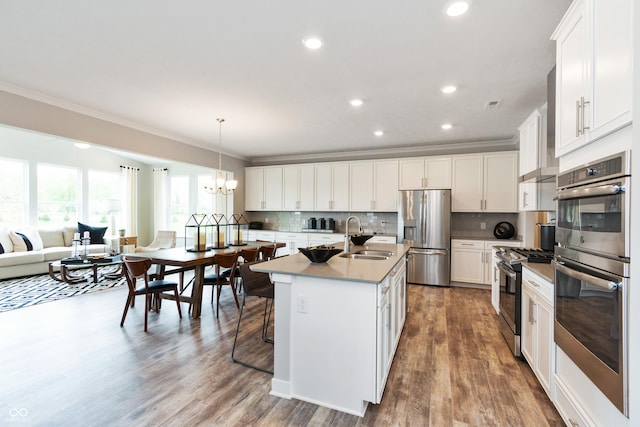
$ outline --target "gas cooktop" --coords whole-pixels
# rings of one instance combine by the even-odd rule
[[[554,251],[548,251],[540,249],[530,248],[510,248],[509,251],[515,253],[520,256],[522,261],[525,261],[533,263],[545,263],[549,264],[552,260],[554,255]]]

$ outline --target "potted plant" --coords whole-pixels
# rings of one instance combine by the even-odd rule
[[[120,237],[124,237],[125,235],[125,229],[119,229],[118,232],[119,230],[119,235]]]

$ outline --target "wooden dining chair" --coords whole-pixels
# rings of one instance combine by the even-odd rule
[[[271,281],[268,273],[257,272],[253,271],[250,267],[261,262],[261,261],[246,263],[239,265],[240,276],[244,287],[243,298],[236,330],[232,352],[232,358],[233,362],[273,375],[273,371],[253,365],[237,359],[235,354],[237,342],[245,307],[245,301],[248,296],[255,296],[265,298],[265,304],[263,316],[262,337],[262,341],[273,344],[273,340],[267,337],[267,333],[273,307],[274,295],[274,285]]]
[[[237,308],[240,308],[238,299],[236,294],[235,279],[237,263],[239,252],[232,252],[230,253],[218,253],[214,255],[215,273],[205,274],[203,286],[214,286],[217,294],[216,311],[216,317],[219,317],[220,294],[223,285],[229,285],[232,289]],[[227,277],[221,273],[226,269],[230,269],[230,273]],[[214,292],[212,289],[211,303],[213,304],[213,298]]]
[[[181,310],[178,292],[178,282],[163,280],[149,280],[148,271],[152,264],[151,259],[134,259],[124,256],[122,258],[124,266],[123,270],[128,285],[129,291],[120,326],[123,327],[129,307],[134,307],[136,296],[145,295],[145,306],[144,331],[147,332],[148,322],[148,312],[153,308],[158,313],[160,306],[160,293],[172,291],[174,294],[180,318],[182,318]],[[142,279],[144,283],[143,286],[138,286],[138,279]]]
[[[270,260],[275,254],[276,248],[276,247],[275,243],[267,245],[264,245],[259,248],[259,260],[264,261]]]

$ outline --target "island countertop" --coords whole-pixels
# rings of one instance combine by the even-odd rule
[[[363,282],[368,282],[376,284],[382,281],[399,261],[403,258],[410,248],[409,244],[369,244],[361,246],[351,246],[350,252],[367,249],[389,251],[394,252],[387,260],[376,260],[341,258],[339,253],[325,263],[311,263],[302,253],[281,257],[252,266],[252,270],[261,272],[334,279]]]

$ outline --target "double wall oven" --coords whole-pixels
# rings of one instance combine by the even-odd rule
[[[627,353],[628,294],[630,282],[630,248],[629,235],[630,213],[630,152],[624,152],[569,171],[558,176],[556,246],[553,264],[555,268],[555,313],[554,330],[555,342],[611,401],[623,413],[628,416]]]

